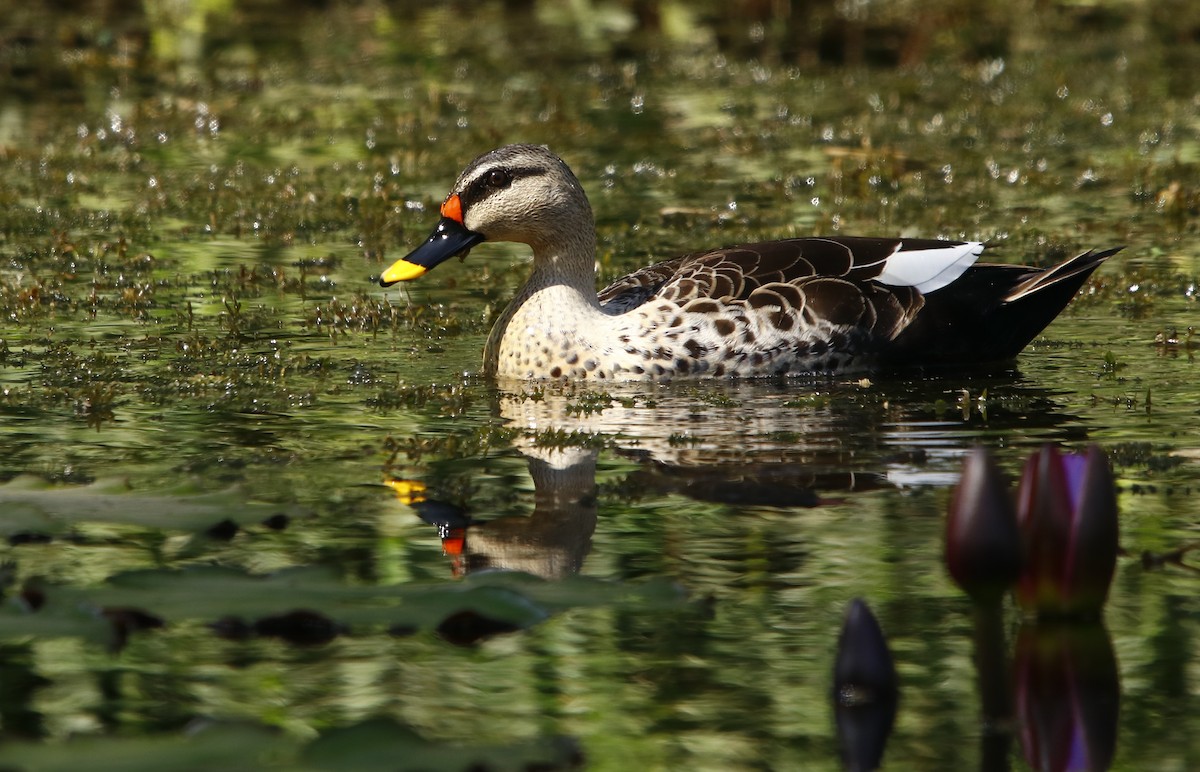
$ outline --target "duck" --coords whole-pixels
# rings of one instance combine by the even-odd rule
[[[1012,361],[1065,308],[1091,274],[1122,247],[1088,251],[1049,267],[978,263],[984,243],[921,238],[803,237],[736,245],[682,255],[636,270],[596,292],[596,236],[593,210],[579,179],[559,156],[542,144],[510,144],[480,155],[467,165],[440,206],[440,219],[429,238],[378,276],[381,287],[414,280],[453,257],[464,258],[482,242],[517,242],[533,249],[530,275],[498,318],[484,346],[483,374],[494,379],[581,381],[634,381],[866,373],[890,370],[973,367]]]

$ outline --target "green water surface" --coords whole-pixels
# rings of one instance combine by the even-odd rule
[[[650,2],[146,2],[0,5],[0,666],[0,769],[118,769],[838,769],[830,689],[834,646],[848,601],[864,597],[887,633],[900,675],[900,707],[885,759],[888,769],[957,770],[979,767],[984,736],[972,660],[970,608],[942,568],[942,519],[966,449],[984,443],[1011,475],[1042,442],[1108,450],[1119,482],[1123,552],[1105,621],[1121,675],[1115,770],[1200,769],[1200,553],[1159,569],[1141,561],[1200,541],[1200,386],[1197,285],[1200,274],[1200,13],[1188,2],[757,4]],[[415,283],[381,290],[373,277],[425,237],[458,170],[477,153],[511,141],[549,143],[577,172],[597,212],[600,284],[660,257],[744,241],[826,233],[984,239],[992,260],[1046,264],[1091,247],[1126,246],[1015,364],[999,373],[628,386],[604,391],[492,383],[476,375],[486,333],[527,270],[524,247],[488,243]],[[420,518],[433,510],[471,519],[462,544]],[[289,639],[262,622],[299,610]],[[1017,729],[1006,763],[1028,769]]]

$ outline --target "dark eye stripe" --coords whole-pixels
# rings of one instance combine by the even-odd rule
[[[531,177],[545,174],[545,169],[537,167],[516,167],[500,166],[489,168],[471,181],[462,192],[460,196],[464,209],[485,199],[499,190],[509,187],[513,181],[526,177]],[[507,173],[507,183],[497,188],[493,183],[492,176],[497,171]]]

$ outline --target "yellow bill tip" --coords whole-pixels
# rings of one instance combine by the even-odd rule
[[[393,478],[383,483],[394,491],[400,503],[408,505],[424,501],[426,497],[426,486],[421,481]]]
[[[380,281],[387,284],[403,281],[407,281],[415,279],[421,276],[428,271],[425,267],[410,262],[404,259],[400,259],[390,266],[381,276]]]

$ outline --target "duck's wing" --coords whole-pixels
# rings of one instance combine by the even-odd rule
[[[923,293],[937,290],[960,277],[979,256],[983,244],[919,239],[890,239],[834,237],[791,239],[729,247],[708,252],[682,256],[638,270],[611,284],[600,293],[599,300],[608,313],[622,313],[652,300],[665,301],[694,310],[693,301],[709,300],[724,304],[741,303],[773,315],[772,321],[782,321],[784,326],[824,324],[855,327],[888,340],[904,328],[923,305]]]
[[[657,295],[670,300],[701,298],[724,300],[747,299],[754,290],[771,283],[794,283],[818,277],[835,277],[858,283],[873,281],[891,287],[911,287],[924,294],[952,283],[976,261],[984,248],[981,243],[918,239],[889,239],[854,237],[812,237],[741,245],[681,256],[640,269],[612,283],[600,293],[601,304],[616,303],[631,308]]]

